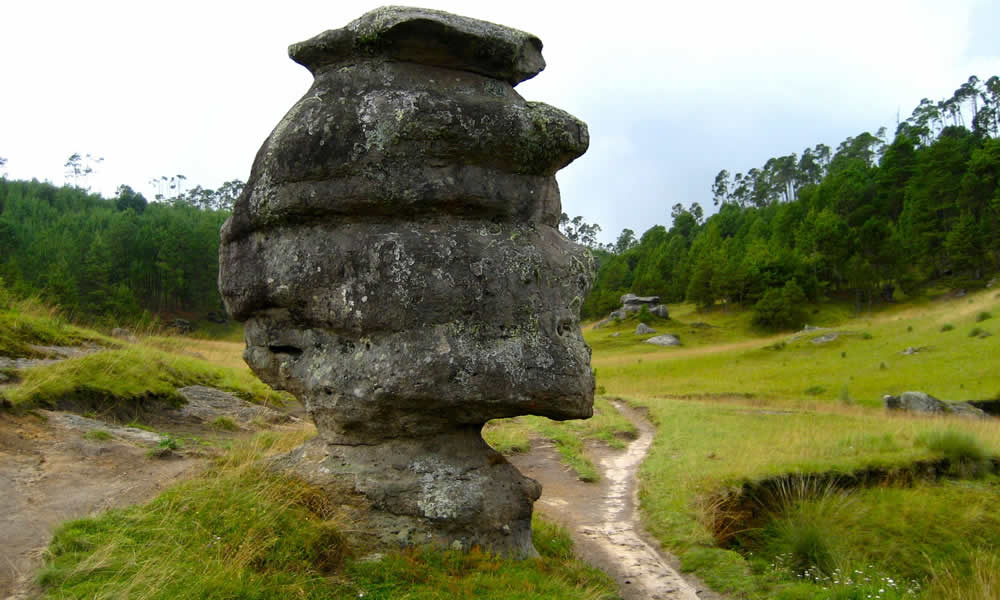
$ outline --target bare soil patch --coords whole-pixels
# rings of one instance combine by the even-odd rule
[[[51,418],[45,418],[48,411],[39,411],[38,415],[15,416],[0,413],[0,516],[0,538],[3,542],[0,552],[0,598],[24,598],[31,592],[34,571],[41,565],[43,554],[55,527],[63,521],[146,500],[171,483],[197,470],[205,460],[200,458],[179,456],[168,460],[150,458],[147,454],[149,445],[116,434],[107,440],[88,440],[81,429],[53,413]]]

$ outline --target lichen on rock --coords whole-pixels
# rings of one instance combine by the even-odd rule
[[[246,323],[246,360],[261,379],[300,398],[318,427],[318,438],[278,461],[281,466],[363,504],[372,535],[384,545],[434,543],[489,549],[525,557],[534,554],[530,536],[531,507],[541,490],[481,440],[480,429],[490,419],[533,413],[561,420],[591,416],[594,384],[589,351],[579,329],[579,309],[594,277],[590,252],[566,240],[555,228],[561,208],[555,173],[584,152],[590,141],[585,123],[558,109],[522,98],[512,86],[544,69],[539,38],[510,28],[427,9],[385,7],[289,48],[290,56],[314,73],[314,85],[277,125],[256,156],[248,183],[222,231],[219,286],[230,315]]]

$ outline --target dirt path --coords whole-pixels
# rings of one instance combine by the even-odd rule
[[[627,600],[692,600],[721,598],[697,582],[688,581],[677,573],[675,557],[663,554],[640,526],[638,511],[638,489],[636,473],[652,442],[654,429],[640,414],[622,403],[614,402],[615,407],[633,422],[639,430],[639,437],[622,452],[604,448],[592,450],[591,457],[600,468],[602,479],[597,484],[580,482],[574,473],[562,464],[551,444],[537,444],[529,454],[512,456],[511,462],[526,475],[535,478],[543,484],[543,493],[535,507],[542,515],[565,526],[575,541],[577,553],[587,562],[605,571],[617,581],[623,597]]]

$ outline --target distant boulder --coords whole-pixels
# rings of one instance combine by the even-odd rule
[[[664,334],[645,340],[645,343],[649,343],[661,346],[680,346],[681,343],[678,337],[672,334]]]
[[[829,334],[824,334],[811,339],[811,343],[818,345],[828,343],[834,341],[839,338],[839,333],[827,333]]]
[[[918,414],[944,416],[950,415],[979,418],[984,418],[987,414],[980,409],[968,403],[962,402],[951,403],[942,401],[926,393],[909,391],[898,396],[888,395],[883,396],[883,402],[886,409]]]

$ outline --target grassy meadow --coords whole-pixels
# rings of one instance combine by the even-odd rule
[[[722,309],[700,312],[688,305],[671,306],[671,318],[650,323],[660,333],[675,333],[684,345],[665,348],[643,343],[634,318],[583,333],[592,346],[598,391],[593,420],[557,423],[540,417],[521,417],[487,423],[483,436],[502,453],[529,452],[533,439],[549,439],[582,480],[595,481],[600,474],[587,457],[588,444],[623,447],[636,431],[610,404],[613,397],[645,409],[658,430],[649,456],[640,470],[643,523],[691,571],[731,598],[764,599],[849,598],[996,599],[1000,586],[1000,479],[996,474],[1000,445],[999,421],[889,415],[881,408],[881,395],[917,389],[949,401],[995,398],[1000,393],[999,334],[1000,297],[988,289],[961,299],[943,295],[855,315],[849,306],[827,305],[812,312],[814,330],[776,334],[753,329],[749,313]],[[308,487],[261,470],[257,460],[300,443],[308,431],[243,438],[205,474],[168,490],[147,504],[65,524],[57,533],[40,579],[46,598],[273,597],[458,598],[613,598],[614,586],[606,577],[574,560],[567,533],[541,521],[534,526],[541,559],[514,563],[488,555],[416,550],[364,561],[342,542],[347,524]],[[283,398],[259,382],[240,359],[243,346],[228,330],[220,340],[148,334],[131,343],[72,326],[39,304],[23,303],[0,309],[0,343],[33,351],[29,344],[97,343],[105,351],[15,373],[17,384],[2,390],[8,409],[177,401],[175,388],[196,383],[229,389],[253,401],[280,403]],[[812,338],[832,333],[838,339],[815,345]]]

